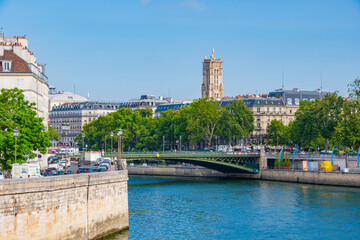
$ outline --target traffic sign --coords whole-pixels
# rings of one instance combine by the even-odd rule
[[[54,154],[55,154],[55,151],[53,149],[51,153]]]
[[[40,160],[42,158],[42,154],[39,154],[38,157]]]

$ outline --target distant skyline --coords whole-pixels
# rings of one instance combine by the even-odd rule
[[[252,1],[178,0],[136,0],[118,1],[114,0],[102,1],[89,0],[85,1],[50,1],[0,0],[0,28],[6,37],[26,35],[29,40],[29,48],[35,55],[40,63],[46,63],[46,74],[49,79],[49,84],[59,90],[74,92],[74,84],[76,93],[85,97],[90,93],[90,100],[123,101],[136,98],[145,93],[157,96],[170,96],[176,99],[193,99],[201,97],[202,71],[202,62],[205,55],[209,57],[214,47],[216,57],[221,56],[223,63],[224,96],[267,93],[281,87],[283,71],[285,80],[285,89],[314,90],[321,87],[321,74],[323,81],[323,91],[339,91],[341,95],[347,96],[347,85],[360,76],[360,0],[299,0],[289,1],[285,0],[271,1],[266,0]]]

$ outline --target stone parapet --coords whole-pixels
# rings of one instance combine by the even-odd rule
[[[94,239],[113,232],[128,228],[129,224],[128,211],[128,190],[127,185],[128,175],[127,171],[114,171],[112,172],[58,176],[42,178],[17,179],[5,180],[0,181],[0,225],[2,226],[0,230],[0,239]]]

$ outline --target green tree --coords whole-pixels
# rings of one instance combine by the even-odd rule
[[[243,101],[237,100],[226,106],[220,111],[221,116],[218,128],[218,132],[222,137],[224,139],[228,142],[234,137],[238,138],[242,136],[248,136],[254,129],[254,118],[251,111],[243,104]]]
[[[35,150],[45,154],[50,145],[49,134],[46,130],[43,124],[43,119],[36,116],[37,115],[36,111],[35,104],[25,100],[24,99],[23,91],[16,88],[14,89],[2,89],[0,96],[0,163],[3,169],[8,170],[11,168],[11,164],[15,162],[15,141],[13,135],[13,129],[19,129],[19,135],[17,139],[17,162],[25,162],[29,153],[31,158],[36,156]]]
[[[189,109],[189,113],[187,121],[187,128],[188,136],[190,140],[194,145],[198,144],[203,139],[207,144],[208,148],[210,148],[212,139],[220,120],[222,112],[222,108],[219,102],[215,100],[207,98],[203,98],[196,101],[192,102]]]
[[[53,126],[48,126],[48,131],[50,140],[52,140],[59,141],[59,140],[61,136],[55,129]]]
[[[288,127],[284,125],[281,121],[276,120],[272,120],[270,124],[267,128],[267,135],[268,143],[271,145],[275,145],[279,144],[281,145],[288,144],[290,140],[290,135],[288,129]]]

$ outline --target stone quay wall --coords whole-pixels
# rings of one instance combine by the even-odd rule
[[[127,166],[128,171],[130,175],[144,175],[167,176],[173,176],[196,177],[209,177],[230,178],[232,177],[237,178],[260,178],[259,174],[253,174],[231,173],[224,173],[214,170],[203,167],[197,166],[168,166],[164,167],[162,166]]]
[[[263,180],[282,181],[300,183],[306,183],[328,185],[347,186],[360,187],[360,174],[352,173],[328,172],[297,171],[285,170],[281,170],[261,169],[261,179]]]
[[[98,173],[69,175],[39,178],[19,179],[0,180],[0,239],[95,239],[102,236],[128,228],[129,224],[128,209],[128,174],[126,170],[124,171],[118,171]]]

